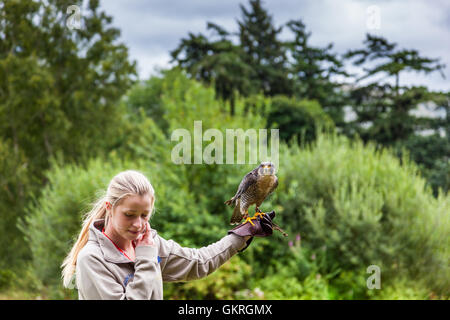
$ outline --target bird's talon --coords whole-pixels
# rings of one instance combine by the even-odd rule
[[[257,219],[254,217],[247,217],[243,223],[241,224],[244,224],[248,222],[250,222],[254,227],[254,224],[251,220]]]
[[[263,218],[263,215],[267,214],[266,213],[259,211],[260,212],[256,212],[254,216],[254,218],[258,217],[259,216],[261,218]]]

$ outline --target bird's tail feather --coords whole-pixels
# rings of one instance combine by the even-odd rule
[[[242,215],[240,206],[240,202],[238,199],[236,202],[236,205],[233,212],[230,222],[230,224],[238,224],[242,219]]]

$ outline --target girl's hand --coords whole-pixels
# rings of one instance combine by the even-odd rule
[[[149,222],[147,221],[146,223],[145,230],[143,234],[139,236],[139,238],[135,240],[135,243],[136,247],[141,246],[150,246],[154,245],[154,241],[152,236],[151,234],[151,230]]]

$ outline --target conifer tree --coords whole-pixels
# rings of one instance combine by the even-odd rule
[[[242,16],[240,22],[238,20],[240,45],[245,54],[244,58],[247,63],[255,72],[255,82],[259,83],[259,87],[264,94],[271,96],[279,94],[292,95],[292,83],[288,77],[286,50],[279,38],[282,28],[274,26],[273,18],[263,6],[260,0],[249,0],[250,9],[246,9],[243,5],[240,5]]]
[[[352,94],[354,110],[357,115],[355,130],[366,140],[371,139],[386,145],[391,145],[398,141],[403,141],[418,129],[418,123],[422,123],[421,129],[425,129],[422,122],[412,112],[421,103],[432,101],[435,96],[424,87],[409,87],[400,85],[400,76],[402,72],[413,71],[428,74],[437,70],[444,76],[442,72],[444,65],[439,63],[439,59],[433,59],[420,56],[417,50],[396,50],[397,44],[389,42],[384,38],[368,34],[364,43],[366,48],[355,50],[350,50],[345,56],[350,59],[357,59],[353,62],[357,66],[364,66],[364,74],[356,80],[358,84]],[[380,74],[385,77],[361,86],[361,80],[369,80]],[[386,81],[394,77],[394,83]]]

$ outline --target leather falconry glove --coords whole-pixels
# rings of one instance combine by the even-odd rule
[[[235,234],[243,237],[248,236],[252,236],[248,241],[247,239],[247,244],[244,248],[239,251],[240,252],[246,249],[253,239],[253,237],[264,237],[272,235],[273,229],[278,230],[283,233],[284,237],[288,235],[278,226],[272,222],[275,216],[275,211],[272,211],[265,214],[261,217],[259,217],[253,220],[253,224],[249,223],[243,223],[228,231],[228,234],[234,233]]]

